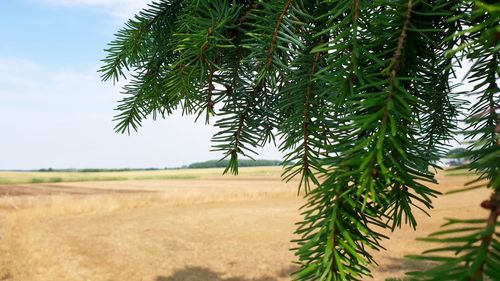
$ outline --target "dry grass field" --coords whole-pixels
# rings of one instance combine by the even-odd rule
[[[294,270],[291,261],[295,260],[291,252],[294,224],[300,217],[297,210],[304,201],[296,195],[296,182],[285,184],[280,182],[280,168],[242,168],[239,177],[220,176],[222,170],[218,169],[140,172],[123,172],[112,174],[44,174],[0,173],[0,178],[5,184],[0,186],[0,281],[56,281],[60,280],[89,281],[273,281],[290,280],[289,274]],[[405,260],[403,255],[418,253],[429,245],[414,240],[436,230],[446,217],[483,217],[487,215],[479,206],[480,202],[489,196],[487,191],[473,191],[438,197],[431,218],[419,213],[419,230],[415,231],[405,228],[396,231],[385,244],[387,251],[374,254],[381,265],[374,270],[375,281],[391,277],[403,277],[405,271],[417,269],[425,265]],[[437,188],[443,192],[461,187],[472,175],[447,176],[443,173],[438,176],[441,183]],[[62,182],[31,184],[30,178],[60,177]],[[108,181],[91,181],[100,177],[107,177]],[[82,183],[78,181],[79,177],[86,177]],[[115,177],[116,181],[108,180]]]
[[[70,182],[104,181],[146,180],[183,179],[194,179],[204,177],[217,176],[212,169],[173,169],[171,170],[139,171],[128,171],[122,172],[118,171],[100,172],[23,172],[0,172],[0,184],[13,184],[36,183]]]

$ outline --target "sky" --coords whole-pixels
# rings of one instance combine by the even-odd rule
[[[221,158],[221,152],[210,152],[210,138],[217,131],[203,122],[194,123],[194,119],[176,113],[165,120],[146,121],[138,132],[127,136],[113,132],[116,101],[120,99],[120,87],[108,82],[101,82],[98,71],[105,54],[104,49],[128,18],[134,15],[150,1],[144,0],[1,0],[0,5],[0,106],[0,169],[81,168],[120,168],[177,167],[194,162]],[[281,159],[281,154],[274,146],[260,149],[259,159]]]

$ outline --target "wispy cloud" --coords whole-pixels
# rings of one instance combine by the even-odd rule
[[[217,131],[201,122],[193,124],[194,119],[177,112],[166,120],[146,121],[140,131],[129,136],[114,133],[112,119],[117,112],[113,110],[123,95],[119,94],[120,86],[102,82],[96,71],[101,64],[99,60],[104,55],[100,51],[120,24],[147,5],[150,0],[25,0],[32,4],[30,14],[26,14],[24,1],[14,1],[0,0],[0,6],[6,6],[12,16],[24,15],[23,24],[16,25],[16,29],[6,28],[2,38],[6,38],[6,44],[2,41],[0,56],[0,169],[27,169],[47,167],[63,168],[106,167],[150,167],[179,166],[187,163],[222,157],[219,152],[210,152],[210,138]],[[280,158],[280,153],[275,150],[266,150],[262,158]],[[13,17],[0,17],[0,25],[9,27]],[[55,25],[65,25],[59,29]]]
[[[90,109],[83,107],[87,106],[92,110],[104,110],[107,108],[112,109],[113,104],[117,97],[113,94],[117,91],[110,86],[100,82],[99,74],[93,69],[80,70],[66,67],[64,68],[56,68],[41,64],[25,58],[4,58],[0,57],[0,84],[3,85],[0,89],[0,111],[10,110],[14,107],[18,110],[25,110],[41,112],[52,112],[67,108],[72,108],[72,113],[85,111]]]
[[[145,7],[152,1],[150,0],[37,0],[37,1],[51,5],[71,7],[82,6],[96,7],[104,9],[112,16],[121,20],[129,18],[138,12]]]
[[[210,152],[210,139],[216,130],[200,122],[193,124],[193,118],[186,117],[177,112],[166,120],[154,122],[150,120],[145,122],[139,133],[129,136],[114,133],[112,120],[117,99],[121,98],[119,86],[101,82],[96,69],[80,69],[67,66],[61,68],[43,64],[26,58],[7,58],[0,56],[0,123],[0,169],[30,169],[46,167],[66,168],[71,167],[81,168],[90,167],[151,167],[178,166],[207,159],[217,159],[221,153]]]

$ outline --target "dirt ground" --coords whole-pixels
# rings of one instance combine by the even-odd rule
[[[298,209],[303,202],[296,194],[296,182],[285,184],[280,181],[278,169],[265,174],[246,174],[244,169],[240,177],[212,177],[208,179],[168,180],[35,184],[0,186],[0,263],[0,281],[55,281],[59,280],[96,281],[273,281],[290,280],[289,274],[294,271],[292,245],[294,223],[300,219]],[[437,230],[445,217],[480,218],[487,215],[478,205],[488,197],[488,191],[475,191],[444,196],[435,200],[435,209],[431,211],[432,219],[420,213],[418,231],[405,228],[396,231],[385,244],[387,251],[374,254],[380,266],[374,270],[374,280],[384,280],[389,277],[404,277],[404,272],[418,269],[425,265],[405,260],[404,255],[418,253],[429,246],[414,239]],[[437,188],[443,192],[460,187],[473,176],[440,176],[441,185]]]

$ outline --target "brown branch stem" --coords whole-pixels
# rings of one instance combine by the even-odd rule
[[[490,233],[482,238],[480,248],[488,249],[493,241],[493,236],[495,232],[494,230],[497,223],[498,218],[500,215],[500,194],[498,191],[493,193],[489,200],[482,202],[481,206],[485,209],[491,210],[487,220],[486,229],[494,228],[492,232],[491,230]],[[471,278],[468,280],[472,281],[483,280],[484,268],[486,261],[485,260]]]
[[[395,52],[390,65],[390,73],[389,82],[391,89],[388,94],[387,101],[386,106],[387,104],[386,110],[383,117],[382,122],[384,125],[387,121],[389,112],[388,108],[389,100],[393,99],[394,92],[396,91],[395,81],[397,78],[398,71],[400,70],[400,66],[403,50],[405,46],[407,35],[409,23],[411,18],[411,14],[413,6],[413,0],[408,0],[406,13],[402,29],[400,34]]]
[[[282,11],[279,16],[274,29],[272,37],[271,45],[268,51],[267,67],[271,65],[273,61],[273,56],[275,48],[276,48],[278,35],[280,28],[285,16],[287,13],[292,3],[292,0],[288,0],[285,4]]]

